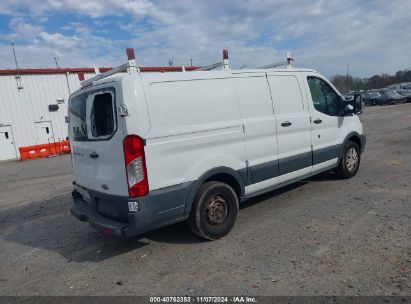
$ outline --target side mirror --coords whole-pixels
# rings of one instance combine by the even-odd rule
[[[350,104],[346,104],[344,108],[344,116],[348,116],[346,115],[351,116],[353,113],[354,115],[354,107]]]
[[[352,105],[354,109],[353,108],[353,113],[357,115],[362,113],[363,112],[362,108],[363,104],[363,99],[361,94],[354,94],[353,104]]]
[[[354,96],[352,100],[345,100],[344,114],[346,115],[350,115],[354,114],[357,115],[362,113],[362,106],[363,102],[361,94],[354,94]]]

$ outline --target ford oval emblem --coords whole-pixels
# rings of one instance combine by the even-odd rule
[[[104,184],[102,184],[102,188],[105,190],[108,190],[109,189],[108,185]]]

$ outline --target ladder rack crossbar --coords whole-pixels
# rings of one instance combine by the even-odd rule
[[[207,71],[220,67],[224,66],[224,62],[222,61],[206,66],[196,69],[194,70],[197,71]]]
[[[123,72],[130,68],[136,68],[135,63],[131,62],[128,62],[124,64],[114,68],[106,72],[95,75],[95,76],[83,81],[80,83],[82,87],[86,87],[91,85],[94,81],[97,81],[105,78],[117,73]]]
[[[288,61],[286,59],[285,61],[274,63],[262,66],[257,68],[258,69],[267,69],[277,67],[283,66],[287,66],[288,65]]]

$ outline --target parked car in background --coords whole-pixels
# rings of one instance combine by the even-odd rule
[[[389,105],[402,103],[406,102],[406,98],[400,94],[396,91],[391,90],[387,90],[385,93],[381,94],[381,96],[377,101],[378,104],[380,105],[384,105],[388,104]]]
[[[411,89],[411,82],[406,82],[402,83],[399,83],[388,86],[387,85],[387,89],[394,90],[400,90],[407,89]]]
[[[381,89],[374,90],[377,92],[381,94],[381,95],[387,93],[389,91],[393,91],[393,89],[383,88]]]
[[[373,106],[378,104],[378,100],[381,98],[381,94],[379,92],[375,91],[368,91],[361,94],[363,99],[364,104],[367,106]]]
[[[398,93],[404,97],[405,97],[407,102],[411,102],[411,86],[410,84],[410,89],[405,89],[397,90]]]

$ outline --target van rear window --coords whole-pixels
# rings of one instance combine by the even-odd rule
[[[83,141],[88,139],[87,132],[86,111],[86,107],[87,95],[83,94],[74,97],[70,99],[69,104],[69,135],[71,140],[78,141]]]
[[[69,135],[71,140],[78,141],[103,140],[111,137],[116,132],[115,97],[114,89],[105,89],[104,91],[94,92],[87,94],[82,94],[72,98],[69,103]]]
[[[91,123],[92,133],[93,137],[110,136],[114,131],[114,123],[113,106],[112,93],[104,93],[95,95],[93,102],[91,113]]]

